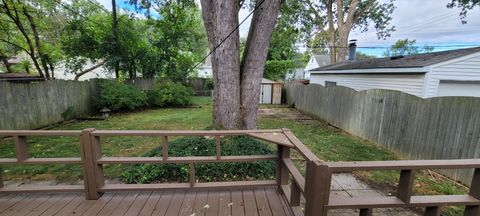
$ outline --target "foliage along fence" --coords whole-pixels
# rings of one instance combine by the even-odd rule
[[[405,157],[416,159],[457,159],[480,158],[480,98],[468,97],[442,97],[423,99],[403,92],[388,90],[370,90],[358,92],[350,88],[338,86],[327,88],[317,84],[306,85],[291,82],[285,84],[288,104],[294,105],[296,109],[326,121],[348,132],[375,142]],[[443,173],[452,178],[468,184],[473,174],[473,169],[464,170],[439,170]]]
[[[15,129],[35,129],[63,121],[62,115],[69,107],[73,107],[74,112],[79,115],[88,114],[93,106],[94,99],[98,93],[97,81],[93,80],[80,82],[76,81],[54,80],[48,81],[25,83],[0,82],[0,130]]]
[[[206,78],[189,78],[187,81],[187,86],[191,88],[196,96],[211,96],[211,93],[212,89],[210,89],[207,85],[208,79]],[[164,79],[156,80],[153,78],[136,78],[132,80],[127,80],[126,83],[133,85],[143,90],[150,90],[154,89],[156,84],[159,83],[161,84],[168,81]]]

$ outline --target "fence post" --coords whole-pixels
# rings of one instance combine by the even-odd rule
[[[327,165],[315,160],[316,161],[308,161],[307,164],[306,176],[305,185],[305,197],[306,201],[305,208],[305,216],[326,216],[328,209],[324,208],[328,204],[329,200],[331,181],[332,176],[330,171],[328,165]]]
[[[474,171],[474,173],[471,184],[470,189],[469,195],[477,199],[480,199],[480,168],[476,168]],[[466,206],[464,214],[464,216],[476,216],[480,215],[480,205],[474,205],[472,206]]]
[[[96,129],[90,128],[82,130],[81,141],[81,156],[83,163],[84,182],[86,194],[86,200],[95,200],[99,199],[100,195],[97,188],[96,179],[94,168],[95,164],[94,163],[94,157],[92,145],[91,140],[91,133]]]

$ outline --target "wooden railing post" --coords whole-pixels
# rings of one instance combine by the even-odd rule
[[[92,134],[90,137],[91,142],[93,159],[94,163],[94,172],[96,181],[96,185],[97,189],[98,189],[102,188],[105,184],[105,179],[103,169],[103,164],[96,163],[98,159],[101,159],[102,155],[102,153],[100,141],[100,137],[96,136]]]
[[[166,136],[162,136],[162,153],[163,159],[164,161],[168,160],[168,137]]]
[[[397,197],[401,200],[406,203],[410,203],[413,187],[413,183],[415,179],[415,171],[413,170],[401,170],[399,182],[399,185],[397,191]]]
[[[217,160],[221,160],[221,137],[219,136],[217,136],[215,137],[216,141],[216,158]]]
[[[291,184],[290,205],[295,207],[296,206],[300,206],[301,192],[301,191],[297,184],[295,184],[297,183],[292,181]]]
[[[15,136],[14,138],[15,142],[15,146],[17,159],[18,162],[22,162],[28,159],[29,158],[28,153],[28,146],[27,141],[25,136]]]
[[[190,188],[193,188],[195,184],[195,164],[192,162],[190,162],[189,165],[189,182]]]
[[[331,180],[332,175],[327,165],[315,160],[316,161],[308,161],[307,164],[306,176],[305,191],[305,197],[306,201],[305,208],[305,216],[326,216],[328,211],[324,206],[328,205],[330,192]]]
[[[2,175],[3,171],[1,167],[0,168],[0,188],[3,188],[4,185],[3,180],[3,176]]]
[[[91,128],[82,130],[81,141],[81,156],[83,163],[84,182],[86,194],[86,199],[91,200],[95,200],[99,199],[100,195],[99,195],[97,186],[96,181],[95,170],[94,168],[95,166],[93,150],[91,140],[92,135],[90,134],[96,129]]]
[[[441,214],[441,208],[438,206],[435,206],[431,207],[426,207],[425,211],[424,216],[440,216]]]
[[[288,185],[288,182],[289,172],[286,166],[283,162],[283,159],[286,158],[290,158],[290,148],[281,145],[277,145],[277,152],[278,156],[277,163],[277,183],[279,187],[283,185]]]
[[[371,216],[373,214],[373,210],[371,208],[368,208],[364,209],[360,209],[359,214],[359,216]]]
[[[480,168],[476,168],[474,171],[474,173],[470,187],[469,195],[477,199],[480,199]],[[480,215],[480,205],[475,205],[473,206],[466,206],[464,214],[464,216],[476,216]]]

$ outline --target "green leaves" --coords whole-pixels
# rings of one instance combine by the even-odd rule
[[[197,179],[201,182],[222,181],[233,181],[259,179],[273,179],[275,175],[275,161],[261,161],[263,162],[241,163],[217,163],[199,164],[195,165]],[[129,166],[127,170],[122,174],[122,180],[126,183],[141,183],[164,182],[188,182],[188,165],[174,164],[163,164],[157,165],[143,164]],[[215,156],[215,139],[200,137],[187,137],[171,141],[169,147],[169,155],[177,157],[196,156]],[[237,136],[239,137],[228,137],[222,139],[222,155],[260,155],[275,154],[274,150],[265,144],[249,137]],[[143,156],[148,157],[161,157],[162,153],[161,148],[155,148]]]
[[[149,92],[149,101],[151,105],[161,107],[178,107],[187,106],[192,104],[192,98],[193,94],[192,90],[186,87],[179,83],[167,82],[162,84],[157,84],[156,88]]]

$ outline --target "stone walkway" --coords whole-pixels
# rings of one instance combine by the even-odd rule
[[[357,179],[354,175],[347,173],[343,173],[339,174],[334,174],[332,178],[331,197],[351,198],[366,197],[388,197],[388,195],[382,191],[376,190],[367,184]],[[297,110],[292,108],[265,108],[263,109],[259,109],[259,116],[266,118],[279,118],[300,121],[316,121],[308,116],[303,114]],[[414,216],[421,215],[408,209],[398,208],[388,208],[386,209],[374,209],[373,214],[375,216]],[[329,215],[336,216],[356,216],[359,214],[359,210],[344,209],[340,210],[333,210],[329,211]]]
[[[345,173],[339,174],[334,174],[332,178],[331,197],[351,198],[366,197],[387,197],[388,195],[381,191],[376,190],[367,184],[359,180],[351,174]],[[415,216],[420,215],[410,210],[401,208],[388,208],[386,209],[374,209],[373,215],[390,216]],[[358,215],[359,211],[357,210],[345,209],[347,210],[331,210],[328,215],[337,216],[343,216]]]

